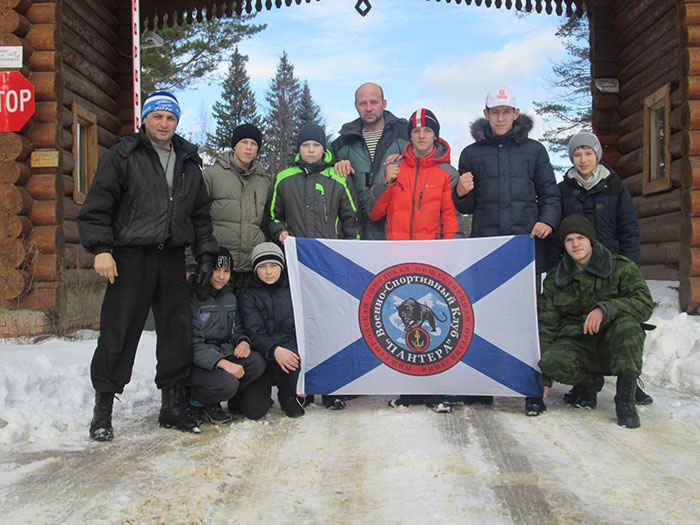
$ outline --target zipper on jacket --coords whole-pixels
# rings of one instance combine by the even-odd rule
[[[425,188],[422,188],[420,193],[418,205],[418,210],[421,210],[422,200],[423,195],[424,191]]]
[[[409,240],[413,239],[412,233],[414,212],[416,203],[415,200],[416,193],[419,174],[420,167],[420,163],[418,158],[416,158],[417,163],[416,165],[416,169],[413,192],[411,212],[409,226]]]

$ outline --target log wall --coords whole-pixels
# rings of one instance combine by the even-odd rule
[[[619,93],[602,93],[593,84],[593,126],[604,147],[604,161],[612,165],[630,190],[639,219],[642,232],[641,269],[647,279],[680,280],[681,272],[679,261],[682,251],[680,229],[684,215],[681,208],[682,194],[682,181],[686,168],[684,149],[689,111],[682,91],[681,80],[682,63],[680,49],[680,32],[677,25],[678,11],[676,0],[619,0],[615,3],[604,0],[588,0],[591,31],[591,56],[592,78],[616,78],[619,83]],[[644,153],[644,99],[666,84],[671,85],[670,151],[671,155],[670,176],[672,186],[667,192],[643,195],[642,188]]]
[[[684,132],[684,139],[681,145],[683,155],[680,196],[683,215],[680,230],[680,252],[679,256],[680,274],[679,294],[681,306],[690,311],[698,311],[700,304],[700,0],[678,0],[676,22],[681,29],[680,36],[680,51],[681,73],[680,89],[682,102],[682,124]]]
[[[55,1],[5,0],[0,7],[0,45],[21,45],[24,51],[22,72],[35,87],[36,110],[34,115],[19,133],[0,133],[0,262],[0,309],[33,309],[54,314],[60,309],[60,262],[63,256],[62,212],[62,182],[57,161],[50,167],[38,168],[33,165],[34,155],[49,152],[56,152],[61,141],[61,128],[57,123],[62,82],[57,54],[60,44],[60,34],[56,29],[57,5]],[[2,332],[7,334],[3,319]]]

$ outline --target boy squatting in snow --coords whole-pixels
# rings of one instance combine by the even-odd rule
[[[206,421],[213,423],[227,423],[232,419],[221,410],[221,402],[227,402],[230,414],[241,413],[251,419],[258,419],[264,416],[269,409],[270,383],[265,371],[267,364],[262,355],[250,348],[250,339],[245,336],[236,297],[225,288],[231,277],[233,262],[230,252],[225,247],[220,247],[220,253],[216,260],[208,292],[203,299],[191,293],[193,365],[188,382],[189,390],[189,414],[200,423]]]

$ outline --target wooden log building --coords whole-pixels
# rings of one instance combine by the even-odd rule
[[[35,86],[36,112],[20,132],[0,132],[0,337],[62,332],[97,324],[103,282],[92,269],[92,256],[80,248],[76,219],[100,155],[117,142],[118,136],[132,131],[131,0],[3,0],[0,4],[0,46],[20,46],[24,49],[22,73]],[[681,308],[696,314],[700,305],[700,0],[441,0],[469,9],[474,5],[547,14],[583,14],[584,3],[590,22],[593,126],[604,147],[604,160],[615,168],[631,191],[642,228],[642,271],[648,279],[680,280]],[[142,31],[214,16],[229,16],[313,1],[302,0],[140,0]],[[371,2],[361,0],[355,5],[359,16],[371,16]]]

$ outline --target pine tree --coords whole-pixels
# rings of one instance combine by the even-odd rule
[[[258,114],[255,96],[249,84],[250,80],[246,70],[246,64],[248,57],[239,53],[238,47],[236,47],[231,57],[228,74],[223,83],[220,100],[213,105],[213,116],[216,123],[216,130],[214,134],[208,134],[207,145],[209,150],[219,152],[231,147],[231,141],[235,127],[244,123],[252,123],[260,128],[260,118]]]
[[[271,81],[266,97],[268,108],[264,121],[265,146],[262,151],[263,161],[271,174],[276,174],[291,165],[295,152],[295,145],[299,127],[297,119],[301,92],[299,82],[294,75],[294,65],[289,61],[287,53],[283,51],[275,76]]]
[[[325,123],[323,122],[322,115],[320,108],[313,99],[309,86],[307,81],[304,81],[301,94],[297,116],[298,125],[300,129],[304,124],[311,123],[317,124],[325,129]]]
[[[234,44],[263,30],[266,26],[251,23],[256,14],[225,18],[214,18],[200,22],[186,23],[181,26],[165,27],[158,29],[158,33],[166,43],[162,46],[143,50],[141,60],[141,73],[142,93],[147,94],[155,90],[180,90],[185,89],[194,82],[211,74],[218,66],[227,52]]]
[[[536,113],[553,126],[545,132],[542,141],[548,144],[553,152],[563,153],[567,151],[567,146],[572,136],[584,129],[591,129],[592,109],[591,76],[589,53],[589,29],[587,15],[579,18],[574,15],[561,22],[556,35],[565,41],[566,57],[553,65],[554,78],[548,80],[550,99],[544,102],[533,102]]]

